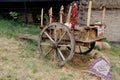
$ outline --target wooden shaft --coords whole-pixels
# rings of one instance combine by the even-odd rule
[[[92,5],[92,1],[89,1],[88,11],[87,22],[87,26],[90,26],[90,22],[91,14]]]
[[[49,13],[50,23],[52,23],[52,6],[49,11]]]
[[[102,20],[102,24],[104,24],[104,23],[105,16],[106,10],[105,6],[103,9]]]
[[[53,15],[52,10],[52,6],[49,10],[49,23],[52,23],[52,13]],[[52,35],[52,31],[50,29],[50,37]]]
[[[41,14],[41,26],[43,26],[43,9],[42,7]]]
[[[66,23],[70,23],[70,18],[72,6],[70,5],[69,11],[67,17],[67,19]]]
[[[62,19],[63,21],[62,14],[60,14],[60,15],[60,23],[63,23]]]
[[[63,23],[63,8],[64,10],[63,4],[60,9],[60,23]]]
[[[64,11],[63,13],[64,8],[63,4],[60,9],[60,23],[63,23],[63,17]],[[59,33],[59,35],[57,36],[61,37],[62,33],[62,29],[59,28],[61,27],[57,27],[57,29]]]

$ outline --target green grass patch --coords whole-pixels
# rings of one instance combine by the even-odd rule
[[[30,24],[26,24],[22,22],[18,21],[16,21],[10,20],[12,21],[8,20],[7,20],[0,18],[0,36],[4,36],[9,38],[20,35],[21,34],[31,34],[38,35],[40,31],[37,26],[37,25]]]
[[[36,61],[32,60],[28,61],[26,61],[25,64],[26,68],[27,68],[31,69],[33,74],[36,74],[34,73],[38,72],[38,68],[37,64],[38,64]]]
[[[31,40],[27,40],[29,41],[24,41],[24,44],[22,45],[20,45],[20,52],[21,50],[20,55],[20,56],[26,58],[35,57],[36,56],[37,46],[37,41]]]
[[[120,74],[120,66],[117,66],[116,63],[112,63],[111,66],[112,69],[116,71],[119,76]]]
[[[40,31],[40,30],[37,26],[39,25],[30,24],[26,24],[23,22],[11,20],[6,20],[2,18],[0,18],[0,36],[10,38],[15,38],[22,34],[28,34],[35,35],[39,35]],[[34,52],[36,52],[37,46],[37,41],[31,40],[26,40],[28,41],[23,40],[24,45],[21,45],[20,48],[21,54],[19,54],[23,57],[33,57],[37,54]]]
[[[118,47],[112,43],[108,43],[111,45],[111,49],[109,50],[102,50],[102,52],[104,52],[108,53],[113,56],[120,57],[120,47]]]

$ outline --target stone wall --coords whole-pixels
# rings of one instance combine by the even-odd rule
[[[105,30],[105,34],[104,34],[107,39],[111,41],[120,42],[120,10],[108,10],[106,11],[105,22],[106,26],[107,26]],[[102,15],[102,11],[92,11],[92,15],[91,22],[92,23],[95,21],[101,21]]]

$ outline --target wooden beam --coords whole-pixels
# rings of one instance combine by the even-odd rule
[[[43,7],[41,10],[41,26],[43,26]]]
[[[91,13],[92,5],[92,1],[89,1],[88,11],[87,22],[87,26],[91,26],[90,25]]]

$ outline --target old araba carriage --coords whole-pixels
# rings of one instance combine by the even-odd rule
[[[105,13],[105,8],[103,7],[103,17],[101,22],[97,22],[93,24],[90,24],[92,1],[89,1],[87,13],[87,17],[86,24],[81,24],[82,22],[82,18],[84,18],[79,16],[83,15],[83,11],[84,12],[80,7],[76,2],[74,2],[70,5],[68,13],[66,18],[63,17],[64,12],[64,8],[65,7],[61,6],[60,11],[60,18],[58,22],[55,22],[53,21],[52,8],[50,8],[49,13],[49,22],[45,25],[43,25],[43,8],[41,11],[41,31],[39,37],[39,42],[38,46],[40,55],[42,58],[46,58],[52,61],[54,61],[60,65],[58,66],[64,66],[67,62],[73,58],[75,53],[82,54],[86,54],[90,52],[95,46],[95,42],[98,41],[103,40],[104,36],[103,35],[103,21]],[[67,20],[65,22],[63,19],[63,18]],[[82,3],[80,1],[80,3],[79,5]],[[79,17],[79,21],[78,19]]]

